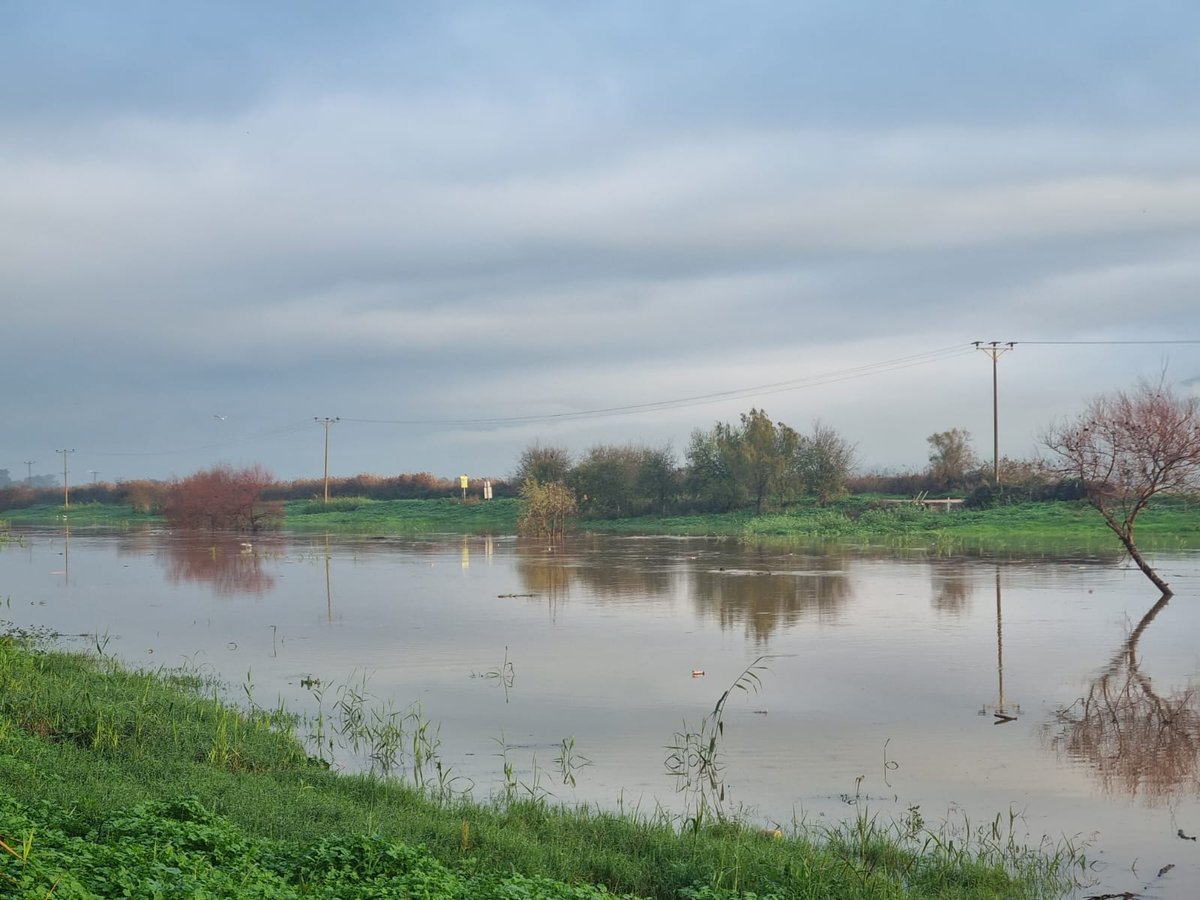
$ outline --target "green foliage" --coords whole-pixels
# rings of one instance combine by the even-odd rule
[[[35,652],[15,641],[0,641],[0,887],[0,894],[22,897],[290,897],[589,898],[605,896],[747,898],[759,896],[830,898],[1007,898],[1057,895],[1056,861],[990,844],[968,844],[952,834],[866,824],[839,835],[763,833],[756,827],[732,818],[683,830],[665,814],[650,819],[554,806],[542,799],[488,803],[442,799],[397,780],[338,774],[309,760],[290,733],[293,722],[285,711],[234,710],[205,689],[210,682],[197,672],[134,673],[94,656]],[[565,779],[583,763],[570,739],[563,740],[560,768]]]
[[[546,538],[552,540],[561,540],[577,514],[575,496],[569,488],[558,482],[543,484],[534,479],[529,479],[521,487],[521,513],[517,523],[517,530],[520,535]]]
[[[566,482],[572,468],[571,454],[564,448],[543,445],[538,441],[523,450],[519,458],[514,480],[518,485],[532,479],[541,483]]]
[[[847,491],[847,481],[854,464],[855,448],[834,429],[817,421],[809,434],[801,436],[795,459],[796,469],[804,491],[815,497],[820,505],[825,505],[845,495]]]
[[[946,431],[932,434],[927,439],[930,446],[929,464],[929,478],[942,489],[958,487],[964,483],[968,474],[977,468],[978,461],[970,445],[971,435],[966,429],[953,428]]]
[[[773,423],[764,411],[752,408],[748,414],[742,414],[740,431],[741,471],[745,479],[747,493],[754,503],[756,513],[761,514],[765,503],[772,494],[780,500],[791,498],[795,491],[795,458],[799,443],[799,435],[791,428],[783,423]]]
[[[742,469],[741,434],[726,423],[716,423],[709,432],[694,430],[686,455],[688,466],[686,485],[699,507],[704,510],[726,512],[742,506],[747,494]]]
[[[674,456],[669,447],[653,448],[636,444],[617,445],[599,444],[590,448],[568,474],[566,482],[574,491],[581,513],[591,518],[614,518],[663,511],[679,492]]]

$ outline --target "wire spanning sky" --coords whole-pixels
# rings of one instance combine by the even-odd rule
[[[1200,355],[1200,339],[1200,74],[1194,44],[1200,13],[1187,3],[642,3],[164,3],[119,2],[0,5],[0,297],[5,367],[0,463],[14,477],[59,471],[58,449],[75,447],[70,466],[104,480],[184,474],[214,462],[261,463],[282,478],[320,474],[324,430],[313,417],[341,416],[331,431],[331,472],[506,474],[534,439],[580,451],[597,442],[671,443],[681,454],[690,432],[757,406],[803,431],[818,418],[855,441],[865,467],[921,467],[930,432],[965,426],[985,457],[991,444],[991,362],[971,341],[1018,341],[999,361],[1002,453],[1032,454],[1040,428],[1099,393],[1160,373],[1194,391]]]

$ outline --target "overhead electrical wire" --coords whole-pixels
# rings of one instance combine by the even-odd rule
[[[343,417],[341,421],[365,424],[420,426],[435,425],[461,427],[563,421],[610,417],[702,405],[734,399],[743,399],[802,389],[894,371],[971,354],[974,350],[973,346],[961,344],[874,363],[789,380],[667,400],[566,412],[497,417],[418,419],[387,419]]]
[[[953,345],[872,363],[781,381],[664,400],[555,413],[465,418],[394,419],[342,417],[341,422],[370,425],[435,426],[461,428],[479,428],[509,425],[562,422],[616,417],[692,407],[739,399],[747,399],[827,385],[870,376],[884,374],[974,354],[976,347],[974,343]],[[89,451],[91,455],[102,457],[155,457],[224,449],[265,439],[309,430],[313,426],[308,420],[280,426],[243,437],[184,448],[150,451],[114,452]],[[1122,345],[1200,345],[1200,339],[1162,340],[1013,341],[1013,346]]]

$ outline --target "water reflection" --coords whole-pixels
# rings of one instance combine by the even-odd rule
[[[1155,690],[1150,677],[1143,672],[1137,654],[1138,643],[1149,625],[1167,605],[1170,597],[1164,596],[1146,613],[1112,660],[1089,686],[1087,694],[1055,715],[1057,731],[1052,741],[1054,748],[1072,760],[1088,764],[1105,791],[1140,797],[1149,805],[1162,804],[1186,794],[1200,795],[1200,707],[1194,687],[1164,696]]]
[[[766,644],[777,631],[791,627],[809,615],[828,622],[838,617],[853,594],[844,559],[836,555],[753,554],[738,546],[736,553],[723,546],[667,554],[650,542],[629,541],[617,553],[611,540],[594,549],[585,538],[573,545],[551,550],[538,541],[518,544],[516,569],[525,591],[548,600],[553,608],[575,589],[586,592],[593,602],[663,602],[686,596],[699,614],[716,620],[722,629],[740,628],[758,645]]]
[[[722,629],[742,628],[757,645],[766,645],[777,630],[794,626],[804,617],[813,616],[822,622],[835,621],[852,595],[851,584],[839,562],[825,557],[808,558],[800,557],[792,561],[786,571],[708,569],[698,568],[689,573],[693,600],[698,611],[716,618]]]
[[[163,542],[163,559],[168,580],[173,583],[192,582],[210,584],[217,595],[253,594],[261,596],[275,588],[275,578],[264,569],[263,558],[277,556],[278,548],[261,542],[254,544],[246,542],[238,535],[224,535],[206,536],[203,540],[189,534]]]
[[[1017,720],[1020,714],[1020,705],[1009,705],[1005,697],[1002,593],[1001,569],[998,565],[995,572],[995,606],[997,665],[997,699],[995,704],[984,704],[979,714],[984,716],[989,709],[993,711],[996,725],[1006,724]]]
[[[932,605],[937,612],[958,616],[967,611],[973,586],[969,567],[964,559],[940,559],[934,561],[931,566]]]

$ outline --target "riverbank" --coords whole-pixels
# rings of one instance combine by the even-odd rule
[[[980,510],[957,508],[946,512],[908,504],[884,504],[877,498],[855,496],[825,507],[802,503],[760,517],[748,512],[578,521],[577,530],[611,534],[729,536],[766,540],[841,541],[901,546],[986,549],[1115,550],[1120,546],[1095,511],[1084,502],[1066,501],[1025,503]],[[456,499],[379,501],[362,498],[335,498],[327,505],[319,501],[292,501],[285,504],[284,532],[402,535],[428,533],[515,534],[520,501],[512,499],[465,503]],[[1138,519],[1138,541],[1146,549],[1200,549],[1200,502],[1193,498],[1157,499]],[[131,512],[126,506],[82,505],[65,510],[60,506],[42,506],[1,512],[0,518],[14,525],[125,528],[162,523],[161,517]]]
[[[214,687],[191,672],[134,673],[101,656],[39,651],[20,637],[0,637],[0,882],[23,896],[197,896],[379,896],[581,898],[610,895],[658,898],[812,897],[817,898],[1006,898],[1059,896],[1064,886],[1055,872],[1066,859],[1027,852],[998,835],[949,835],[916,819],[886,827],[865,810],[848,826],[817,832],[786,825],[778,835],[736,822],[701,822],[560,808],[516,785],[513,797],[482,801],[380,777],[337,774],[309,756],[295,733],[300,724],[283,709],[237,709],[219,700]]]

